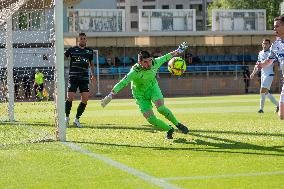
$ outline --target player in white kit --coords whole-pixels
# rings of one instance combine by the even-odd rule
[[[270,65],[273,64],[274,61],[278,61],[280,65],[280,69],[282,70],[282,75],[283,75],[284,75],[284,15],[282,15],[280,16],[275,18],[274,21],[274,29],[277,39],[271,46],[269,55],[267,59],[259,64],[259,67],[262,68],[262,67],[265,68],[265,67]],[[282,89],[280,97],[279,106],[279,115],[280,119],[284,120],[284,86],[282,86]],[[282,77],[282,81],[283,80],[283,76]]]
[[[273,63],[268,66],[261,69],[261,79],[260,98],[260,108],[258,111],[258,113],[264,113],[263,108],[264,108],[265,98],[268,97],[272,103],[276,106],[276,108],[275,112],[278,112],[279,110],[278,102],[275,99],[269,91],[274,77],[274,63]],[[271,43],[269,39],[264,39],[262,42],[262,46],[263,50],[259,52],[258,56],[258,60],[256,65],[251,75],[250,74],[250,79],[253,79],[254,75],[258,72],[259,68],[258,69],[258,64],[262,62],[268,58],[270,52],[269,48],[270,50]]]

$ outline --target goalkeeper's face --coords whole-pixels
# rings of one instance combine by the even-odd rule
[[[139,62],[139,63],[142,67],[143,68],[148,70],[151,69],[152,65],[152,57],[148,57],[150,58],[143,59],[140,61]]]

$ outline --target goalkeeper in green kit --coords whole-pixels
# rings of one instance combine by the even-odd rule
[[[167,119],[175,125],[182,133],[187,134],[189,131],[187,127],[182,124],[177,120],[173,114],[164,104],[164,99],[156,78],[156,74],[159,69],[163,64],[184,51],[187,47],[187,45],[184,41],[176,50],[158,58],[154,58],[150,56],[149,52],[145,51],[140,51],[138,55],[138,62],[134,65],[126,76],[116,84],[112,90],[101,102],[102,107],[105,107],[113,98],[119,91],[125,87],[131,82],[132,94],[136,101],[143,115],[151,125],[152,125],[167,132],[166,137],[171,140],[173,137],[174,128],[164,122],[155,116],[153,110],[152,102],[154,103],[159,113],[163,115]]]

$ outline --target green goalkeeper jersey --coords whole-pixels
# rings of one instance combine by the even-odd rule
[[[150,70],[143,69],[139,63],[136,63],[131,69],[129,73],[114,86],[113,91],[115,93],[117,93],[131,82],[132,95],[133,94],[135,98],[135,96],[144,94],[146,91],[151,90],[151,88],[157,85],[156,75],[159,69],[164,63],[169,61],[173,56],[169,53],[165,55],[152,60],[152,66]]]

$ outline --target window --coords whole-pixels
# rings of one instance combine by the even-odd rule
[[[43,11],[41,10],[36,10],[34,11],[28,11],[20,12],[13,17],[13,29],[16,30],[40,30],[44,29],[44,18]]]
[[[125,6],[119,6],[118,9],[125,9]]]
[[[18,29],[21,30],[26,30],[28,27],[28,14],[26,13],[21,12],[19,13],[18,22]]]
[[[143,2],[155,2],[155,0],[143,0]]]
[[[131,6],[130,9],[130,13],[137,13],[138,11],[138,10],[137,6]]]
[[[183,9],[183,5],[181,4],[177,4],[176,7],[176,9]]]
[[[201,11],[202,11],[202,4],[199,4],[198,6],[198,10]]]
[[[203,21],[201,20],[196,20],[196,30],[201,31],[203,30]]]
[[[169,9],[169,5],[162,5],[162,9]]]
[[[155,6],[153,5],[147,5],[149,6],[144,6],[141,8],[146,9],[155,9]]]
[[[196,15],[199,16],[202,14],[202,4],[191,4],[190,7],[190,9],[195,9],[196,11]]]
[[[131,27],[132,29],[137,28],[138,28],[138,22],[136,21],[131,21]]]

